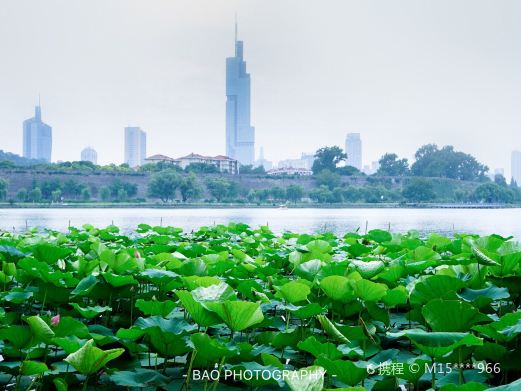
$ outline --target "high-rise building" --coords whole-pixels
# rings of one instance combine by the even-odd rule
[[[255,158],[254,144],[255,134],[254,127],[251,126],[250,109],[251,102],[250,95],[250,76],[246,71],[246,63],[243,59],[243,42],[237,40],[237,22],[235,25],[235,56],[226,59],[226,150],[227,156],[237,160],[243,165],[250,165],[254,164]]]
[[[90,162],[94,164],[97,164],[97,154],[96,150],[91,147],[85,147],[81,152],[81,161],[86,161]]]
[[[39,105],[35,107],[35,117],[28,119],[23,122],[23,154],[24,158],[43,160],[47,162],[51,162],[52,148],[52,127],[44,123],[41,118],[41,106]]]
[[[146,133],[139,127],[125,127],[125,147],[124,162],[133,168],[143,165],[145,163],[146,155]]]
[[[517,150],[512,152],[511,161],[511,169],[512,177],[520,187],[521,185],[521,151]]]
[[[347,155],[347,159],[346,163],[348,166],[352,166],[360,170],[362,169],[362,142],[360,137],[360,133],[348,133],[346,137],[345,147],[345,151]]]
[[[255,166],[258,167],[262,166],[264,169],[265,170],[267,171],[273,168],[273,163],[265,158],[264,155],[264,148],[262,147],[261,146],[259,156],[255,163]]]

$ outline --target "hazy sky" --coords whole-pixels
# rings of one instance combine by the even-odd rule
[[[456,148],[472,153],[492,168],[503,167],[510,172],[510,150],[521,148],[521,1],[434,0],[387,1],[227,0],[0,0],[0,149],[22,153],[22,121],[32,116],[38,93],[42,95],[43,119],[53,127],[53,160],[78,160],[82,148],[90,144],[98,151],[100,163],[123,161],[123,128],[127,125],[139,125],[148,133],[148,154],[161,153],[175,157],[192,152],[215,155],[225,152],[225,57],[233,54],[233,22],[236,11],[239,19],[239,37],[245,41],[245,56],[252,79],[252,122],[256,129],[256,147],[264,146],[266,158],[273,160],[295,157],[324,145],[343,145],[346,132],[362,133],[365,165],[389,150],[410,158],[421,143],[455,144]]]

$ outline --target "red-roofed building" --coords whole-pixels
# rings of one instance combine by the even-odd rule
[[[219,155],[214,157],[191,153],[191,154],[175,159],[164,155],[158,154],[151,156],[146,159],[146,163],[169,163],[174,164],[184,169],[191,164],[208,164],[215,165],[221,173],[238,174],[239,170],[238,165],[238,161],[223,155]]]

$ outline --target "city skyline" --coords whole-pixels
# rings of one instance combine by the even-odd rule
[[[521,149],[517,136],[521,127],[521,78],[518,71],[521,61],[516,39],[521,29],[515,17],[521,9],[518,2],[506,1],[495,7],[481,1],[421,3],[401,1],[399,6],[388,4],[373,5],[333,1],[324,6],[284,1],[267,5],[263,2],[209,2],[158,1],[155,8],[137,0],[130,6],[122,1],[59,4],[55,1],[27,1],[25,6],[18,2],[5,4],[0,19],[0,47],[6,55],[0,80],[1,149],[21,154],[21,138],[15,135],[39,91],[44,98],[45,119],[53,125],[53,160],[76,160],[79,151],[94,140],[104,140],[99,147],[100,164],[123,161],[120,130],[127,123],[139,123],[150,132],[150,153],[160,153],[163,145],[172,145],[175,156],[195,151],[209,156],[224,152],[224,58],[229,52],[235,11],[241,23],[241,38],[247,42],[249,71],[256,77],[252,92],[252,121],[258,130],[256,143],[265,147],[266,159],[277,161],[328,145],[342,146],[346,132],[361,131],[364,139],[364,165],[391,151],[411,160],[417,147],[425,143],[450,144],[475,156],[491,168],[504,167],[507,179],[510,175],[510,149]],[[40,15],[45,15],[48,22],[43,30],[37,27]],[[101,16],[93,32],[88,21]],[[38,67],[30,66],[35,55],[40,59]],[[138,23],[144,28],[132,29]]]

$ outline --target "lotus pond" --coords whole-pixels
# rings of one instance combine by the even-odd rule
[[[173,227],[138,226],[133,235],[123,235],[115,225],[100,229],[87,225],[63,233],[50,230],[18,233],[0,232],[0,390],[183,390],[280,389],[316,391],[324,389],[365,390],[416,390],[439,389],[443,391],[521,390],[521,302],[521,244],[501,236],[456,235],[450,238],[434,234],[421,238],[418,233],[394,234],[380,230],[336,236],[328,233],[316,235],[289,233],[276,235],[266,227],[252,228],[243,224],[207,226],[188,233]]]

